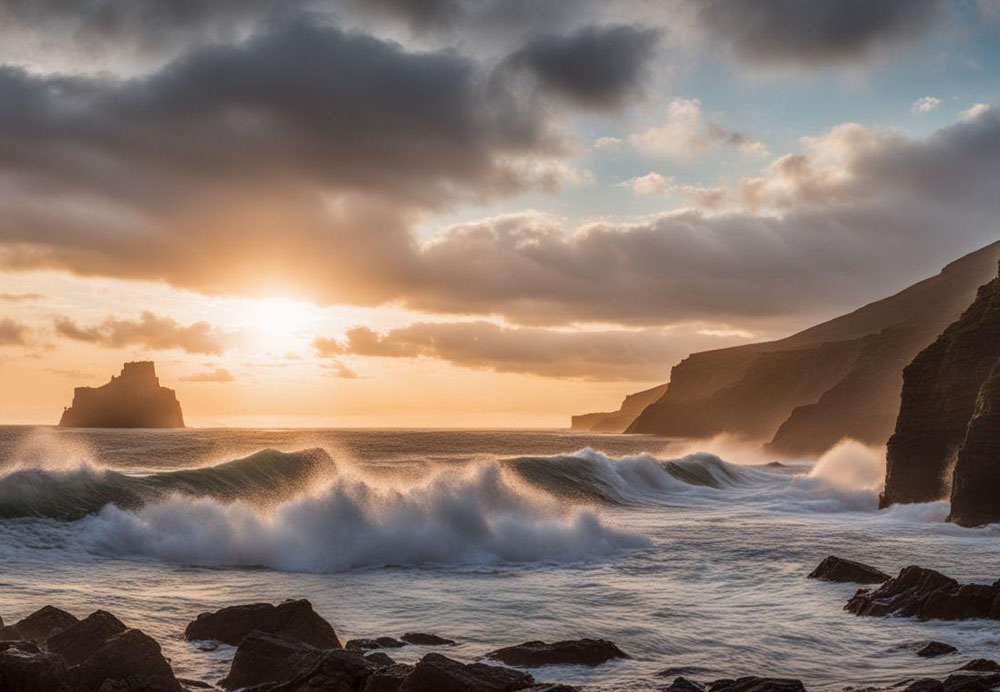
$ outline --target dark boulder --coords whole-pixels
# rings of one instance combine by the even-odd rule
[[[930,678],[925,678],[914,681],[905,688],[905,692],[945,692],[943,682]]]
[[[375,651],[364,655],[365,659],[378,666],[388,666],[395,665],[396,661],[382,651]]]
[[[294,666],[288,677],[283,677],[282,681],[255,685],[251,689],[255,692],[363,692],[369,678],[379,669],[366,660],[361,654],[340,649],[329,649],[323,650],[311,648],[315,655],[301,660]],[[245,643],[252,638],[247,636]]]
[[[32,641],[6,641],[0,648],[0,690],[7,692],[63,692],[68,690],[69,675],[64,661],[58,656],[45,652],[41,652]]]
[[[400,687],[398,692],[513,692],[530,687],[535,682],[531,675],[506,668],[478,663],[464,664],[436,653],[431,653],[424,656],[405,679]]]
[[[943,682],[944,687],[946,692],[987,692],[997,687],[1000,683],[1000,676],[992,675],[968,674],[951,674]]]
[[[550,644],[540,641],[530,641],[519,645],[507,647],[488,653],[487,658],[498,660],[508,665],[524,667],[536,667],[545,665],[574,664],[596,666],[616,658],[630,658],[611,641],[596,639],[580,639],[555,642]]]
[[[890,579],[889,575],[875,568],[856,561],[840,558],[832,555],[825,558],[808,576],[811,578],[835,582],[849,582],[866,584],[875,583],[882,583]]]
[[[993,660],[987,659],[974,659],[963,666],[958,670],[964,670],[976,672],[1000,672],[1000,664]]]
[[[709,692],[805,692],[805,688],[802,682],[796,679],[768,678],[749,676],[736,679],[723,679],[712,682],[709,686]]]
[[[285,601],[277,606],[266,603],[259,603],[227,607],[212,613],[202,613],[186,627],[185,638],[189,640],[215,640],[232,645],[238,645],[251,632],[255,630],[299,641],[321,649],[340,648],[340,643],[332,626],[315,612],[307,599]]]
[[[415,667],[405,664],[395,664],[375,670],[367,679],[362,692],[398,692],[403,682],[412,672]]]
[[[941,642],[935,641],[931,641],[917,651],[918,656],[926,658],[930,658],[953,654],[957,652],[957,648],[951,645]]]
[[[347,641],[344,646],[347,650],[356,651],[364,651],[382,648],[399,648],[405,646],[406,643],[391,637],[384,636],[372,639],[370,638],[360,638]]]
[[[75,666],[81,663],[112,637],[125,631],[127,627],[113,615],[99,609],[86,618],[55,634],[47,640],[46,647],[49,651],[63,657],[68,666]]]
[[[244,637],[234,656],[229,673],[219,684],[225,689],[235,689],[270,682],[279,682],[288,680],[320,659],[323,650],[302,642],[258,631],[254,631]]]
[[[953,620],[975,618],[987,618],[1000,619],[1000,588],[996,585],[960,584],[955,580],[936,571],[915,566],[910,566],[903,569],[896,578],[891,579],[875,590],[860,589],[845,605],[845,609],[858,615],[873,616],[893,615],[916,617],[924,620],[933,619]]]
[[[670,692],[704,692],[705,688],[700,684],[687,679],[683,677],[676,677],[672,683],[663,690]]]
[[[432,646],[444,646],[455,645],[455,641],[431,634],[416,632],[407,632],[401,638],[402,641],[413,645]]]
[[[45,606],[12,625],[4,627],[0,631],[0,639],[7,640],[25,639],[37,643],[43,643],[54,634],[61,631],[78,622],[77,618],[71,614],[53,606]]]
[[[126,692],[182,692],[169,664],[163,656],[159,644],[140,630],[129,629],[108,639],[81,663],[70,668],[68,675],[79,692],[106,692],[110,690]]]

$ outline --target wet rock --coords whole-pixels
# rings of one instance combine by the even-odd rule
[[[811,578],[835,582],[850,582],[866,584],[875,583],[882,583],[891,579],[889,575],[875,568],[859,562],[830,555],[826,558],[807,576]]]
[[[401,638],[402,641],[413,645],[432,646],[444,646],[455,645],[455,641],[431,634],[416,632],[407,632]]]
[[[918,656],[926,658],[932,658],[952,654],[957,652],[957,648],[951,645],[937,641],[931,641],[917,651]]]
[[[487,658],[498,660],[508,665],[524,667],[536,667],[545,665],[572,664],[596,666],[616,658],[630,658],[613,643],[607,640],[596,639],[580,639],[555,642],[550,644],[540,641],[531,641],[518,645],[504,648],[488,653]]]
[[[967,429],[962,447],[957,456],[953,475],[949,521],[968,527],[1000,522],[1000,416],[1000,357],[979,390],[974,412]],[[983,337],[996,339],[1000,334],[1000,309],[992,327]],[[1000,292],[996,298],[1000,304]]]
[[[254,631],[244,637],[234,656],[229,673],[219,684],[225,689],[235,689],[270,682],[279,682],[291,679],[303,668],[315,663],[321,656],[322,650],[306,643],[258,631]]]
[[[734,679],[723,679],[712,682],[709,686],[709,692],[805,692],[805,688],[801,680],[778,678],[766,678],[751,676]]]
[[[670,692],[704,692],[704,686],[700,684],[683,677],[676,677],[672,683],[664,689]]]
[[[953,674],[948,676],[943,682],[944,687],[946,692],[987,692],[1000,684],[1000,676],[990,675],[982,675],[971,673],[966,674]]]
[[[993,660],[987,659],[974,659],[963,666],[958,670],[964,670],[976,672],[1000,672],[1000,664]]]
[[[192,689],[203,689],[214,690],[215,686],[203,681],[183,678],[178,678],[178,682],[185,688]]]
[[[183,692],[169,664],[163,656],[159,644],[149,636],[137,629],[129,629],[108,639],[81,663],[69,669],[69,675],[75,687],[81,692],[120,692]]]
[[[253,692],[363,692],[369,678],[378,670],[359,653],[338,649],[319,650],[314,648],[315,656],[299,662],[291,672],[291,676],[282,682],[266,683],[252,687]]]
[[[384,636],[372,639],[370,638],[360,638],[347,641],[344,646],[347,650],[356,651],[363,651],[384,648],[399,648],[405,646],[406,643],[391,637]]]
[[[201,614],[185,629],[185,638],[189,640],[215,640],[232,645],[239,645],[248,634],[255,630],[306,643],[320,649],[341,648],[340,643],[332,626],[315,612],[307,599],[286,601],[277,606],[266,603],[259,603],[227,607],[215,612]]]
[[[875,616],[895,615],[917,617],[924,620],[933,619],[953,620],[975,618],[987,618],[1000,619],[1000,588],[997,584],[989,585],[974,584],[962,585],[955,580],[936,571],[915,566],[910,566],[903,569],[896,578],[891,579],[875,590],[860,589],[845,605],[845,609],[858,615]]]
[[[22,641],[6,641],[0,649],[0,690],[7,692],[66,692],[68,688],[68,672],[64,661],[56,655],[40,651],[34,642]]]
[[[417,664],[412,672],[402,683],[398,692],[513,692],[527,688],[535,683],[532,676],[523,672],[480,663],[464,664],[436,653],[426,654]]]
[[[536,684],[524,689],[524,692],[580,692],[579,688],[561,684]]]
[[[413,671],[415,667],[405,664],[394,664],[374,671],[367,679],[362,692],[398,692],[403,682]]]
[[[47,640],[46,647],[49,651],[63,657],[68,666],[75,666],[81,663],[112,637],[125,631],[127,627],[113,615],[103,610],[97,610],[86,618],[55,634]]]
[[[386,654],[380,651],[375,651],[371,653],[365,654],[365,659],[378,666],[390,666],[396,664],[396,661]]]
[[[77,618],[71,614],[53,606],[48,605],[30,614],[13,625],[3,627],[0,631],[0,639],[7,640],[15,640],[19,639],[28,640],[38,643],[43,643],[54,634],[78,622]]]
[[[944,692],[944,684],[940,681],[930,678],[924,678],[917,680],[906,687],[904,692]]]

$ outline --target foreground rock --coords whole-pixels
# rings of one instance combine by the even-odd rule
[[[347,650],[356,651],[365,651],[383,648],[398,648],[406,646],[405,642],[387,636],[372,638],[363,638],[348,640],[344,646]]]
[[[748,676],[732,680],[728,679],[716,680],[708,686],[708,692],[805,692],[805,688],[802,682],[796,679],[774,678],[767,678]]]
[[[941,642],[935,641],[931,641],[917,651],[917,656],[928,658],[932,658],[957,653],[957,648],[951,645]]]
[[[845,604],[845,610],[862,616],[880,616],[893,615],[917,617],[923,620],[935,619],[954,620],[977,618],[1000,619],[1000,582],[991,585],[979,584],[960,584],[955,580],[936,571],[915,566],[910,566],[903,569],[896,578],[891,579],[875,590],[861,589]]]
[[[607,640],[581,639],[555,642],[550,644],[540,641],[531,641],[518,645],[504,648],[488,653],[487,658],[498,660],[508,665],[524,667],[536,667],[546,665],[569,664],[596,666],[616,658],[630,658],[613,643]]]
[[[401,637],[402,641],[413,645],[432,646],[449,646],[457,643],[453,640],[445,638],[432,634],[416,632],[407,632]]]
[[[958,670],[964,670],[978,672],[1000,672],[1000,665],[995,661],[988,659],[975,659],[964,665]]]
[[[831,555],[824,559],[808,577],[833,582],[849,582],[866,584],[873,583],[882,583],[890,579],[889,575],[875,568],[856,561],[841,558]]]
[[[436,653],[429,653],[421,659],[399,687],[399,692],[513,692],[530,687],[534,682],[534,678],[529,674],[501,667],[478,663],[470,664],[463,664]]]
[[[232,645],[239,645],[247,635],[255,630],[308,644],[321,649],[341,648],[340,642],[332,626],[315,612],[307,599],[286,601],[277,606],[266,603],[259,603],[227,607],[212,613],[202,613],[185,629],[185,638],[189,640],[215,640]]]
[[[232,662],[230,672],[219,684],[225,689],[237,689],[265,683],[288,681],[307,671],[319,661],[327,651],[302,642],[259,631],[254,631],[244,637],[237,650]],[[337,653],[347,656],[359,666],[365,668],[374,665],[366,661],[359,653],[335,649]]]
[[[51,652],[61,656],[70,667],[81,663],[93,654],[107,641],[116,635],[126,631],[127,627],[113,615],[99,609],[83,620],[76,623],[49,638],[46,642],[46,648]]]
[[[48,638],[78,622],[77,618],[71,614],[53,606],[47,605],[29,615],[12,625],[6,626],[0,629],[0,640],[28,640],[40,644],[45,642]]]
[[[68,671],[75,688],[83,692],[133,691],[140,692],[181,692],[182,688],[177,681],[169,664],[163,656],[159,644],[140,630],[129,629],[108,639],[86,659]]]

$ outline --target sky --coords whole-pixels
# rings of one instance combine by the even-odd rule
[[[161,383],[177,390],[189,425],[564,427],[571,413],[615,409],[624,395],[668,380],[670,367],[690,352],[780,337],[902,289],[1000,236],[1000,2],[994,0],[239,0],[0,0],[0,423],[54,424],[77,386],[103,384],[129,360],[154,359]]]

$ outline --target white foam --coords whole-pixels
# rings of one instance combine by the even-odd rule
[[[546,561],[577,561],[649,545],[647,538],[609,527],[593,510],[565,509],[561,504],[512,482],[497,464],[482,464],[466,469],[439,472],[423,483],[406,487],[386,487],[364,478],[339,478],[314,493],[284,503],[267,512],[239,503],[225,504],[209,499],[174,498],[129,512],[110,505],[82,522],[84,546],[99,553],[126,556],[144,556],[185,564],[266,566],[281,570],[323,572],[389,565],[511,563]]]

